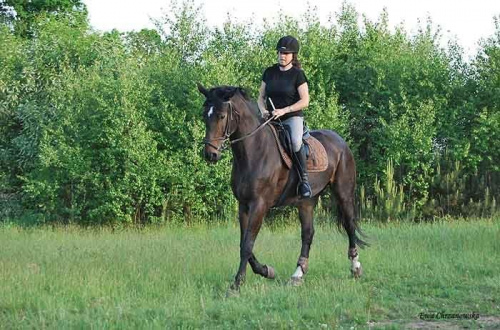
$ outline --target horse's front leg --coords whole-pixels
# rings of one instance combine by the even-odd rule
[[[318,198],[314,197],[303,201],[298,207],[299,211],[299,216],[301,224],[301,239],[302,243],[301,252],[297,263],[297,267],[294,273],[291,278],[291,285],[299,285],[303,283],[303,278],[306,273],[308,269],[309,255],[310,248],[314,237],[313,214],[314,208],[317,202]]]
[[[269,279],[275,279],[275,272],[274,268],[268,265],[264,265],[258,262],[257,258],[255,256],[253,252],[248,261],[254,273],[262,276]],[[240,204],[239,210],[240,228],[240,249],[244,241],[244,236],[246,232],[248,225],[248,215],[249,217],[248,206]]]
[[[249,262],[252,269],[254,273],[262,276],[269,279],[275,279],[275,272],[274,268],[269,265],[261,264],[258,261],[253,253],[249,259]]]
[[[240,204],[239,209],[240,231],[240,265],[233,284],[231,286],[230,290],[239,290],[240,286],[244,280],[246,272],[246,266],[249,261],[254,272],[266,277],[274,276],[274,271],[269,267],[259,264],[252,252],[255,241],[261,227],[263,219],[269,208],[262,198],[251,202],[247,205]]]

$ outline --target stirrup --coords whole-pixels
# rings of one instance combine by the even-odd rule
[[[302,198],[308,198],[312,197],[312,191],[310,186],[308,182],[307,181],[303,181],[299,183],[298,191],[298,195]]]

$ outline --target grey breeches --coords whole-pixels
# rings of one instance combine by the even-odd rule
[[[285,125],[289,127],[291,133],[292,147],[294,152],[298,152],[300,149],[302,145],[303,131],[303,117],[298,116],[294,116],[287,119],[282,122],[284,126]]]

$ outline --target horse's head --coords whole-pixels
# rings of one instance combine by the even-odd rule
[[[216,87],[208,90],[200,84],[198,84],[198,90],[204,95],[206,99],[203,105],[203,117],[206,127],[204,155],[206,160],[210,162],[217,162],[221,156],[221,152],[229,138],[237,129],[238,121],[238,114],[233,105],[230,99],[241,89],[237,87],[226,86]]]

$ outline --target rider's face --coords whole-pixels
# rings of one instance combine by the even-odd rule
[[[290,53],[278,52],[278,63],[283,66],[286,65],[287,65],[292,62],[293,57],[293,53]]]

